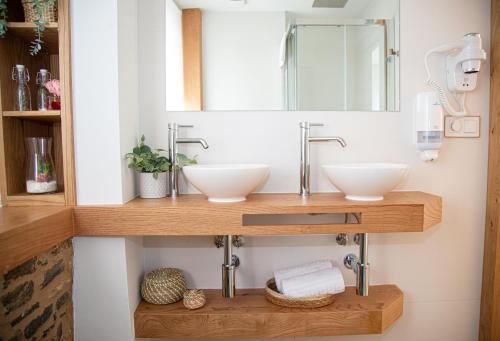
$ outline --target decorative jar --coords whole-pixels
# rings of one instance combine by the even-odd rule
[[[52,139],[48,137],[30,137],[25,139],[26,143],[27,158],[26,181],[26,189],[28,193],[36,194],[56,192],[57,190],[57,185],[55,169],[53,159],[51,154],[52,144]]]

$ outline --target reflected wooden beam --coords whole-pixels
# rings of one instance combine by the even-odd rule
[[[183,9],[182,14],[183,54],[184,97],[184,109],[190,111],[199,111],[203,110],[202,68],[202,13],[200,9]]]

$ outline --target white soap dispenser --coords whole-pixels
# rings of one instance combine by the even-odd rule
[[[436,92],[420,92],[416,97],[414,105],[415,131],[415,138],[417,147],[420,152],[420,156],[423,161],[433,161],[438,158],[439,149],[440,149],[442,145],[444,125],[443,113],[443,109]]]

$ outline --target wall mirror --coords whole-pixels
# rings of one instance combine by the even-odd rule
[[[166,111],[260,111],[283,110],[318,111],[399,111],[399,0],[165,0],[166,74]]]

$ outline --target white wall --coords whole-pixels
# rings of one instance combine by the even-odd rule
[[[139,301],[139,284],[143,269],[142,239],[78,237],[74,239],[74,282],[73,291],[75,328],[74,333],[76,341],[121,341],[134,340],[134,335],[133,313]]]
[[[412,141],[411,102],[418,91],[426,90],[424,83],[423,56],[427,50],[442,43],[457,40],[466,32],[482,32],[485,48],[489,51],[489,0],[401,0],[401,112],[266,112],[166,113],[162,96],[140,98],[140,106],[148,105],[148,118],[142,117],[142,127],[154,145],[167,146],[166,129],[168,122],[193,123],[197,127],[186,134],[206,138],[211,147],[208,151],[201,150],[196,146],[180,147],[191,155],[198,154],[200,162],[262,162],[271,165],[271,176],[262,190],[268,192],[294,192],[298,190],[299,158],[298,122],[303,119],[327,124],[316,133],[342,135],[350,145],[344,150],[329,144],[314,146],[312,153],[312,191],[327,191],[332,190],[319,171],[319,164],[355,161],[382,161],[405,162],[411,165],[410,176],[400,188],[431,192],[443,197],[443,223],[423,233],[372,235],[370,249],[370,261],[372,265],[371,283],[395,283],[405,292],[404,316],[382,336],[360,336],[338,337],[334,340],[439,340],[468,341],[477,339],[482,260],[486,181],[489,74],[489,64],[482,69],[478,90],[468,97],[468,105],[472,112],[482,115],[481,139],[450,139],[446,141],[439,160],[434,163],[421,163]],[[353,247],[335,247],[334,236],[248,238],[248,245],[240,250],[242,266],[238,273],[238,286],[263,286],[274,268],[298,263],[312,259],[330,257],[338,263]],[[186,269],[191,285],[208,288],[220,287],[220,267],[223,252],[214,248],[210,238],[146,238],[145,243],[145,270],[161,265],[176,266]],[[164,53],[164,41],[154,32],[153,39],[142,43],[139,62]],[[162,88],[162,76],[141,73],[141,81]],[[140,2],[139,7],[162,8],[162,0]],[[353,273],[343,271],[349,284],[353,284]],[[151,24],[140,22],[140,35],[145,36],[144,28]]]
[[[115,0],[91,1],[76,0],[71,2],[72,63],[73,77],[73,103],[77,197],[78,204],[103,203],[122,203],[135,197],[134,175],[127,167],[123,155],[131,149],[137,140],[139,121],[138,109],[137,0],[119,1]],[[89,29],[88,18],[92,18],[92,29]]]
[[[282,71],[279,66],[279,44],[285,29],[285,12],[203,12],[203,54],[203,69],[204,109],[209,110],[280,110],[282,106]]]
[[[119,112],[120,152],[121,164],[122,202],[126,202],[132,199],[136,196],[136,190],[134,180],[135,174],[127,165],[122,158],[126,153],[130,152],[137,142],[139,126],[138,87],[138,14],[137,0],[117,1],[118,13],[118,68]]]
[[[73,104],[75,124],[75,146],[77,177],[78,204],[120,204],[135,197],[134,175],[127,167],[123,155],[130,150],[136,142],[139,127],[138,94],[138,15],[137,0],[73,0],[71,4],[72,58],[73,80]],[[108,238],[74,238],[74,286],[73,291],[75,334],[75,341],[125,341],[134,339],[133,313],[139,301],[139,285],[143,270],[142,239]]]
[[[118,45],[117,39],[118,31],[117,21],[118,17],[116,0],[79,0],[71,2],[71,11],[73,103],[77,200],[79,204],[92,203],[104,203],[108,202],[121,203],[122,183],[121,178],[119,112]],[[89,18],[91,19],[93,29],[89,29]]]

